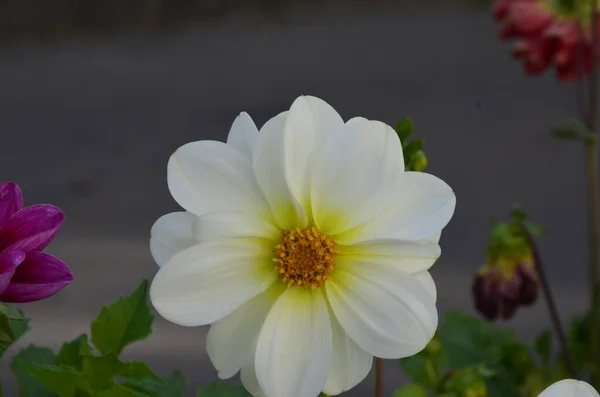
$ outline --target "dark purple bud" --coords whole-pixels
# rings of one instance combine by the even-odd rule
[[[499,303],[498,284],[495,278],[495,274],[492,272],[481,272],[476,274],[472,287],[472,292],[475,304],[475,307],[478,312],[489,321],[493,321],[498,317],[499,311]]]

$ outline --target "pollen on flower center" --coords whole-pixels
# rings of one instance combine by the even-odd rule
[[[317,288],[327,281],[336,264],[335,256],[341,252],[336,249],[336,245],[333,239],[319,231],[316,227],[312,226],[301,230],[300,228],[282,231],[281,242],[274,247],[274,258],[275,268],[283,281],[288,287],[299,286]]]

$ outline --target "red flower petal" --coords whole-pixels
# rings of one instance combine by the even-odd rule
[[[541,32],[553,22],[553,15],[549,12],[539,6],[538,2],[522,1],[514,1],[510,6],[508,11],[510,20],[518,31],[525,35],[537,34]]]

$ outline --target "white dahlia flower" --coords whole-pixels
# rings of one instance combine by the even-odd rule
[[[356,117],[345,123],[335,110],[321,99],[302,95],[287,110],[268,121],[259,131],[247,113],[240,114],[233,123],[226,143],[202,140],[181,146],[169,159],[167,175],[171,195],[187,211],[168,214],[160,218],[152,228],[150,246],[155,260],[161,266],[151,285],[150,298],[157,311],[167,320],[185,326],[211,325],[206,342],[207,352],[221,379],[231,377],[241,370],[242,383],[254,396],[283,397],[314,397],[322,391],[333,396],[356,386],[370,371],[374,357],[394,359],[414,355],[424,348],[433,336],[438,324],[435,285],[428,270],[440,255],[439,236],[454,212],[455,196],[449,185],[427,173],[405,172],[402,147],[395,130],[383,123]]]
[[[600,397],[597,391],[590,385],[586,382],[572,379],[566,379],[557,382],[545,389],[538,397]]]

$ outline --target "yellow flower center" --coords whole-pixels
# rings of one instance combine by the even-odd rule
[[[335,256],[340,253],[333,239],[319,231],[316,227],[312,226],[301,230],[300,228],[283,231],[281,242],[275,246],[273,262],[275,263],[275,268],[282,280],[288,287],[297,286],[311,287],[315,289],[323,285],[328,279],[335,266]]]

